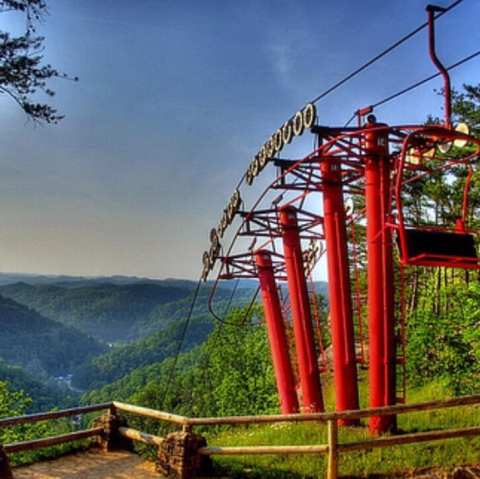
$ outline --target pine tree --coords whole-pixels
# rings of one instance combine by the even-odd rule
[[[47,12],[47,3],[43,0],[0,0],[0,13],[17,12],[25,17],[25,31],[22,35],[14,36],[8,32],[0,30],[0,92],[14,100],[27,115],[31,119],[41,123],[58,123],[63,117],[50,104],[37,102],[34,98],[36,94],[42,92],[48,96],[54,96],[54,91],[46,85],[51,78],[63,78],[73,80],[78,80],[60,72],[49,64],[43,62],[44,37],[40,36],[36,33],[36,26]]]

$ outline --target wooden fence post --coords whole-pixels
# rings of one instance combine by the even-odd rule
[[[338,433],[337,420],[333,419],[328,421],[328,456],[327,475],[327,479],[337,479],[338,475],[338,452],[337,448],[338,440]]]
[[[13,475],[12,474],[8,457],[2,445],[0,445],[0,478],[5,479],[13,479]]]

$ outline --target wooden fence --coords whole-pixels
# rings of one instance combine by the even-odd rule
[[[480,394],[455,398],[418,403],[340,412],[305,414],[247,416],[191,418],[115,401],[108,403],[59,411],[9,418],[0,419],[0,428],[105,410],[109,411],[103,425],[58,436],[3,445],[3,451],[8,454],[44,447],[94,436],[102,437],[108,441],[116,435],[127,441],[136,441],[158,448],[161,465],[160,470],[184,478],[193,476],[202,463],[198,458],[207,458],[218,455],[248,455],[323,454],[327,456],[327,478],[332,479],[338,477],[338,462],[342,454],[352,451],[362,451],[392,446],[480,435],[480,426],[402,434],[345,443],[339,443],[337,421],[348,419],[358,419],[377,416],[436,410],[480,404]],[[328,423],[328,439],[326,444],[311,445],[208,447],[204,439],[192,433],[194,427],[203,426],[263,424],[317,422]],[[128,427],[125,421],[112,421],[119,416],[119,411],[181,426],[181,431],[161,437],[136,430]],[[175,456],[175,461],[169,456]]]

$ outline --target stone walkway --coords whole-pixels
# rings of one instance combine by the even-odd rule
[[[155,471],[155,465],[151,462],[146,461],[137,455],[125,451],[102,453],[94,450],[68,455],[49,461],[45,461],[22,467],[14,468],[14,479],[154,479],[160,479],[164,477]],[[466,466],[458,467],[448,470],[436,468],[428,468],[420,469],[410,473],[391,476],[375,475],[377,479],[393,478],[398,479],[480,479],[480,465],[475,466]],[[218,479],[229,479],[224,477]]]
[[[133,479],[158,479],[162,477],[155,470],[155,465],[151,462],[146,461],[137,455],[125,451],[113,452],[106,454],[95,451],[89,451],[65,456],[54,460],[41,462],[28,466],[13,469],[14,479]]]

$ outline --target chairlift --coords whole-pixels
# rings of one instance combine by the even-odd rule
[[[415,130],[405,137],[397,159],[394,193],[398,213],[393,219],[392,227],[396,228],[400,260],[403,265],[452,267],[467,269],[480,269],[480,259],[477,253],[477,232],[468,227],[468,201],[474,164],[480,159],[480,140],[470,136],[464,127],[454,129],[438,126],[430,126]],[[423,224],[411,224],[405,219],[404,212],[403,197],[407,184],[425,178],[430,172],[435,173],[441,171],[446,174],[455,166],[466,166],[467,172],[460,214],[453,225]],[[464,151],[451,152],[445,145],[458,145],[463,147],[468,144],[474,146]],[[421,152],[428,152],[425,156]]]

